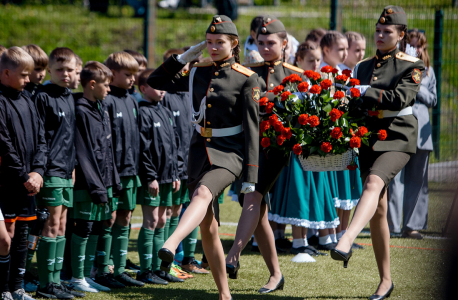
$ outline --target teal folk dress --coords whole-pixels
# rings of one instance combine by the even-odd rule
[[[333,196],[331,192],[330,179],[329,172],[315,172],[303,171],[296,155],[292,154],[290,160],[289,166],[285,167],[277,181],[271,197],[271,203],[272,207],[269,213],[269,221],[273,221],[282,224],[287,224],[314,229],[319,229],[336,228],[340,223],[336,211]]]
[[[352,210],[357,204],[361,196],[362,190],[362,182],[360,176],[360,172],[359,167],[358,169],[349,171],[339,171],[335,172],[337,180],[338,196],[335,200],[335,207],[344,210]]]

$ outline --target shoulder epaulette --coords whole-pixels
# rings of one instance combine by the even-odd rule
[[[261,63],[254,63],[244,64],[243,66],[248,68],[255,67],[261,67],[265,65],[264,62],[259,62]]]
[[[408,61],[414,63],[418,61],[419,59],[402,52],[398,52],[396,55],[396,58],[401,60]]]
[[[249,77],[254,74],[256,73],[247,68],[237,63],[233,63],[231,67],[236,71],[245,75]]]
[[[292,65],[285,62],[283,64],[284,67],[300,73],[302,73],[300,74],[304,73],[304,70],[295,66]]]
[[[357,63],[357,65],[361,64],[362,63],[370,60],[376,58],[376,56],[371,56],[373,57],[369,57],[365,59],[364,59]]]
[[[212,62],[199,62],[201,63],[196,63],[192,66],[195,67],[207,67],[212,65],[214,63]]]

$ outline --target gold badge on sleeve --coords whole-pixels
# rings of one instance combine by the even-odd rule
[[[260,98],[260,93],[261,95],[260,88],[256,87],[254,88],[253,89],[252,97],[254,101],[259,102]]]
[[[412,73],[412,78],[416,84],[420,83],[421,79],[421,71],[418,69],[414,69]]]

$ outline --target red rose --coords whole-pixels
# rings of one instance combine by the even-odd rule
[[[331,71],[331,73],[336,74],[338,74],[339,70],[335,68],[334,67]]]
[[[290,139],[292,136],[292,132],[290,127],[286,127],[288,128],[283,128],[281,132],[281,136],[282,134],[285,138],[286,136],[286,139]]]
[[[284,128],[282,122],[278,121],[276,121],[273,126],[274,126],[275,131],[278,132],[282,132],[280,131]]]
[[[365,126],[361,126],[361,128],[360,126],[356,134],[359,137],[363,137],[367,132],[368,134],[368,131],[366,127]]]
[[[268,102],[269,101],[267,97],[262,97],[259,101],[259,106],[266,106]]]
[[[278,135],[280,136],[277,136],[277,144],[281,146],[285,140],[286,138],[286,137],[282,135]]]
[[[331,88],[332,84],[331,80],[327,79],[326,79],[324,80],[320,83],[320,87],[324,90],[330,89],[329,88],[330,86]]]
[[[321,146],[321,150],[326,153],[329,153],[332,149],[332,145],[328,142],[323,142]]]
[[[286,101],[291,94],[291,92],[287,91],[283,93],[282,93],[281,97],[281,101]]]
[[[319,123],[319,119],[318,117],[313,115],[314,116],[310,116],[307,121],[308,123],[311,127],[315,127],[319,125],[320,121]]]
[[[360,148],[361,146],[361,139],[359,137],[355,136],[350,139],[350,143],[349,143],[351,148]]]
[[[333,96],[334,99],[340,99],[345,97],[345,94],[341,91],[336,91]]]
[[[297,144],[293,146],[293,151],[296,155],[300,155],[302,152],[302,147],[298,144]]]
[[[352,78],[351,78],[349,82],[350,86],[353,86],[360,85],[360,81],[358,79]]]
[[[383,141],[386,140],[387,136],[387,134],[386,130],[382,130],[384,129],[380,130],[379,129],[378,136],[379,140]]]
[[[308,90],[309,84],[307,82],[303,82],[299,84],[298,87],[297,87],[300,92],[307,92]]]
[[[278,86],[277,86],[273,89],[273,93],[276,95],[278,95],[282,90],[283,92],[284,86],[280,85]]]
[[[270,146],[271,142],[270,144],[270,138],[266,137],[264,137],[261,141],[261,146],[264,148],[268,148],[266,147]]]
[[[260,125],[260,129],[262,133],[263,132],[267,131],[270,127],[269,121],[262,121]]]
[[[343,114],[340,110],[333,108],[329,114],[330,117],[332,122],[334,122],[342,116]]]
[[[337,81],[346,82],[348,80],[348,76],[344,75],[340,75],[336,76],[335,80]]]
[[[331,132],[330,134],[333,138],[337,139],[341,138],[343,134],[341,129],[340,127],[335,127]]]
[[[309,92],[313,94],[320,94],[321,92],[321,87],[317,85],[313,85],[310,89],[310,91]]]
[[[360,96],[360,92],[359,90],[355,88],[351,88],[350,90],[351,94],[351,97],[354,98],[359,98]]]
[[[269,121],[270,125],[274,126],[273,125],[278,121],[278,116],[274,114],[274,115],[269,116]]]
[[[307,114],[301,114],[298,119],[299,124],[301,125],[305,125],[307,124],[308,116]]]
[[[350,69],[346,69],[342,71],[342,74],[348,77],[351,77],[352,71]]]
[[[273,102],[269,102],[269,104],[268,102],[265,109],[266,111],[266,113],[272,113],[274,105],[274,104]]]
[[[357,165],[356,164],[354,165],[349,165],[348,164],[347,169],[352,170],[356,170],[357,169]]]
[[[321,72],[326,73],[331,73],[333,69],[331,66],[325,66],[321,68]]]
[[[377,111],[368,110],[369,117],[370,116],[378,116],[379,114],[379,112]]]

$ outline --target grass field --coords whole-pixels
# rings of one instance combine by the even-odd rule
[[[255,292],[266,283],[269,275],[261,256],[250,252],[249,247],[242,253],[239,279],[228,281],[234,298],[247,300],[262,299],[266,300],[307,299],[367,299],[376,289],[378,282],[378,275],[369,233],[362,233],[355,242],[365,245],[366,250],[356,250],[347,269],[342,268],[342,263],[334,261],[329,257],[318,257],[316,263],[304,263],[300,264],[291,262],[293,255],[279,255],[280,265],[286,281],[285,290],[262,296]],[[395,288],[391,299],[441,299],[440,294],[445,277],[443,273],[446,266],[446,253],[447,240],[439,238],[445,224],[448,212],[451,206],[455,187],[447,185],[431,184],[430,189],[429,220],[429,229],[423,232],[428,237],[420,241],[396,238],[390,240],[392,272]],[[141,288],[128,288],[108,293],[88,294],[85,299],[91,300],[132,299],[174,299],[178,300],[195,299],[218,299],[217,290],[211,275],[198,275],[181,283],[170,284],[166,286],[149,286]],[[221,208],[221,222],[237,222],[241,211],[241,207],[227,196]],[[226,254],[232,244],[236,227],[222,225],[220,229],[220,235]],[[138,230],[132,230],[128,256],[133,262],[138,263],[137,242]],[[132,224],[141,223],[141,211],[139,207],[135,210]],[[201,259],[202,250],[199,236],[196,258]],[[291,234],[289,225],[286,233]]]

